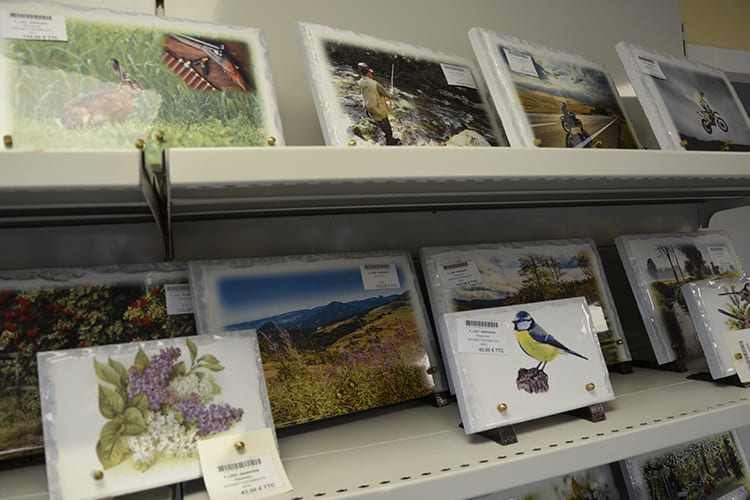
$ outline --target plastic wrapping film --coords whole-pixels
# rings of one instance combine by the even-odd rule
[[[593,323],[584,297],[571,298],[526,304],[444,314],[440,320],[443,324],[439,336],[450,366],[465,432],[471,434],[609,401],[615,398],[604,359],[593,329]],[[526,312],[536,322],[533,331],[525,330],[515,333],[525,325],[517,322]],[[545,340],[536,342],[521,340],[526,331]],[[552,357],[548,351],[550,343],[560,347]],[[543,338],[547,333],[555,338]]]
[[[748,468],[746,454],[737,432],[733,431],[709,436],[619,461],[630,498],[647,499],[672,498],[715,498],[725,500],[745,500],[750,498],[748,487]]]
[[[638,148],[639,144],[619,98],[615,85],[603,66],[577,55],[570,54],[482,28],[474,27],[468,33],[477,60],[511,145],[515,147],[575,147]]]
[[[426,396],[446,389],[442,366],[410,256],[406,251],[329,254],[190,262],[189,268],[199,332],[227,331],[239,328],[254,328],[258,331],[275,425],[281,427],[340,415]]]
[[[750,121],[733,87],[724,73],[720,70],[706,65],[623,41],[616,45],[617,52],[661,149],[676,150],[750,150]]]
[[[327,145],[349,145],[353,140],[355,145],[468,146],[503,146],[508,144],[488,99],[480,74],[470,59],[425,48],[316,24],[299,22],[296,27],[320,124]],[[385,100],[374,98],[366,111],[359,80],[369,83],[371,91],[379,84],[380,94],[389,94]],[[360,62],[373,73],[371,79],[363,77]],[[389,127],[391,138],[386,131]]]
[[[260,29],[78,7],[50,3],[2,0],[0,7],[8,33],[3,34],[0,58],[5,69],[0,80],[0,96],[5,111],[0,115],[0,133],[12,136],[14,150],[133,148],[138,139],[145,141],[144,151],[151,163],[159,163],[163,147],[267,146],[272,136],[277,146],[285,143],[271,74],[264,32]],[[35,23],[27,23],[29,16],[34,16]]]
[[[504,490],[474,498],[472,500],[517,500],[540,499],[573,499],[577,498],[592,499],[620,500],[621,496],[610,464],[605,464],[593,468],[582,470],[510,489]]]
[[[712,376],[715,379],[731,376],[737,373],[734,366],[734,353],[730,351],[725,336],[730,332],[748,328],[745,322],[748,312],[748,299],[750,299],[750,279],[746,275],[734,278],[715,279],[683,285],[682,294],[695,327]]]
[[[273,427],[255,331],[243,331],[211,335],[122,344],[39,353],[40,384],[49,495],[53,499],[70,498],[93,499],[144,490],[201,477],[196,440]]]
[[[571,239],[442,247],[426,247],[419,250],[434,320],[438,330],[443,327],[438,318],[445,313],[499,306],[505,303],[519,303],[586,295],[606,362],[610,365],[630,361],[631,356],[595,244],[591,239]],[[533,267],[538,267],[547,278],[533,279]],[[448,376],[452,384],[452,375],[449,365]]]
[[[20,409],[36,407],[36,390],[38,383],[35,356],[37,351],[43,351],[171,337],[196,335],[186,265],[182,263],[147,263],[93,267],[50,268],[0,271],[0,387],[0,400],[18,410],[8,415],[6,421],[8,432],[22,436],[14,441],[12,446],[0,447],[0,459],[12,459],[25,454],[42,453],[42,433],[38,415]]]
[[[703,355],[701,345],[689,314],[680,297],[680,287],[685,284],[713,278],[737,276],[742,275],[742,269],[730,237],[727,232],[712,230],[690,233],[666,233],[635,235],[622,235],[615,238],[615,243],[640,312],[657,363],[661,365],[680,359],[692,359]]]

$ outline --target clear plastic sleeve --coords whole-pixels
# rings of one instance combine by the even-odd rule
[[[614,239],[640,312],[657,364],[664,364],[680,359],[690,359],[702,356],[701,344],[680,292],[681,285],[713,278],[737,276],[742,274],[740,263],[729,235],[723,231],[703,231],[692,233],[671,233],[636,235],[622,235]]]
[[[719,69],[623,41],[616,45],[616,50],[660,147],[669,150],[750,150],[750,121],[733,87],[724,73]]]
[[[255,331],[237,332],[38,353],[48,487],[51,499],[72,498],[93,499],[139,491],[201,477],[196,441],[202,438],[273,427]]]
[[[615,85],[603,66],[577,55],[567,53],[474,26],[468,33],[471,44],[495,106],[505,128],[511,147],[573,147],[638,148],[639,144],[622,105]]]

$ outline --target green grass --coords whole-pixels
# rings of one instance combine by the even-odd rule
[[[9,54],[15,63],[8,69],[12,76],[14,144],[23,149],[84,148],[131,148],[137,139],[152,141],[156,131],[164,131],[168,147],[214,146],[254,146],[266,144],[267,136],[265,122],[259,97],[251,92],[232,91],[222,92],[201,91],[191,88],[163,63],[163,40],[166,32],[132,26],[87,22],[68,18],[67,23],[69,43],[9,40]],[[138,81],[146,91],[134,97],[134,111],[123,123],[107,123],[75,130],[66,129],[58,122],[65,103],[83,95],[116,89],[119,81],[110,64],[112,58],[119,60],[128,77]],[[252,47],[248,47],[251,62],[255,56]]]
[[[29,448],[43,445],[42,426],[39,403],[39,394],[37,390],[17,392],[9,388],[9,393],[0,397],[0,451],[3,457],[14,450],[22,451]]]

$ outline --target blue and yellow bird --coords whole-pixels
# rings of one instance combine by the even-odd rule
[[[589,359],[584,356],[566,347],[540,326],[535,321],[527,311],[519,311],[515,316],[513,321],[516,338],[522,350],[529,356],[538,360],[537,370],[543,371],[547,363],[552,360],[560,354],[571,354],[585,360]]]

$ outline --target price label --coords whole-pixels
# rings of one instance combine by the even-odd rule
[[[512,352],[513,341],[510,328],[504,321],[481,319],[474,319],[460,318],[456,320],[456,326],[459,352],[473,354],[509,356]]]
[[[448,288],[455,288],[474,285],[482,282],[482,278],[475,261],[461,261],[442,264],[438,265],[441,280],[444,286]]]
[[[26,13],[7,11],[2,11],[0,14],[0,35],[4,38],[13,39],[49,41],[68,41],[65,19],[64,16],[33,13]]]
[[[454,86],[461,86],[476,89],[477,87],[470,69],[462,66],[441,63],[440,65],[448,84]]]
[[[258,499],[285,492],[292,489],[279,457],[271,429],[266,428],[248,432],[213,438],[198,441],[199,457],[207,491],[212,500],[226,500],[239,498]],[[239,450],[236,445],[240,441],[244,446]]]
[[[395,264],[367,264],[359,266],[362,278],[363,284],[365,290],[377,290],[400,289],[400,284],[397,269]]]
[[[736,267],[734,262],[728,249],[726,246],[708,246],[708,252],[713,263],[720,268],[727,269],[733,269]]]
[[[510,69],[514,72],[519,73],[536,78],[539,78],[533,59],[531,55],[510,50],[511,49],[503,48]]]
[[[192,292],[189,284],[164,284],[167,314],[169,315],[192,314],[193,312]]]
[[[648,58],[641,56],[637,56],[636,60],[642,72],[646,74],[662,80],[667,80],[667,79],[661,68],[659,64],[656,60]]]
[[[745,329],[741,330],[730,330],[725,333],[726,342],[733,360],[733,365],[739,378],[742,383],[750,382],[750,329]]]

